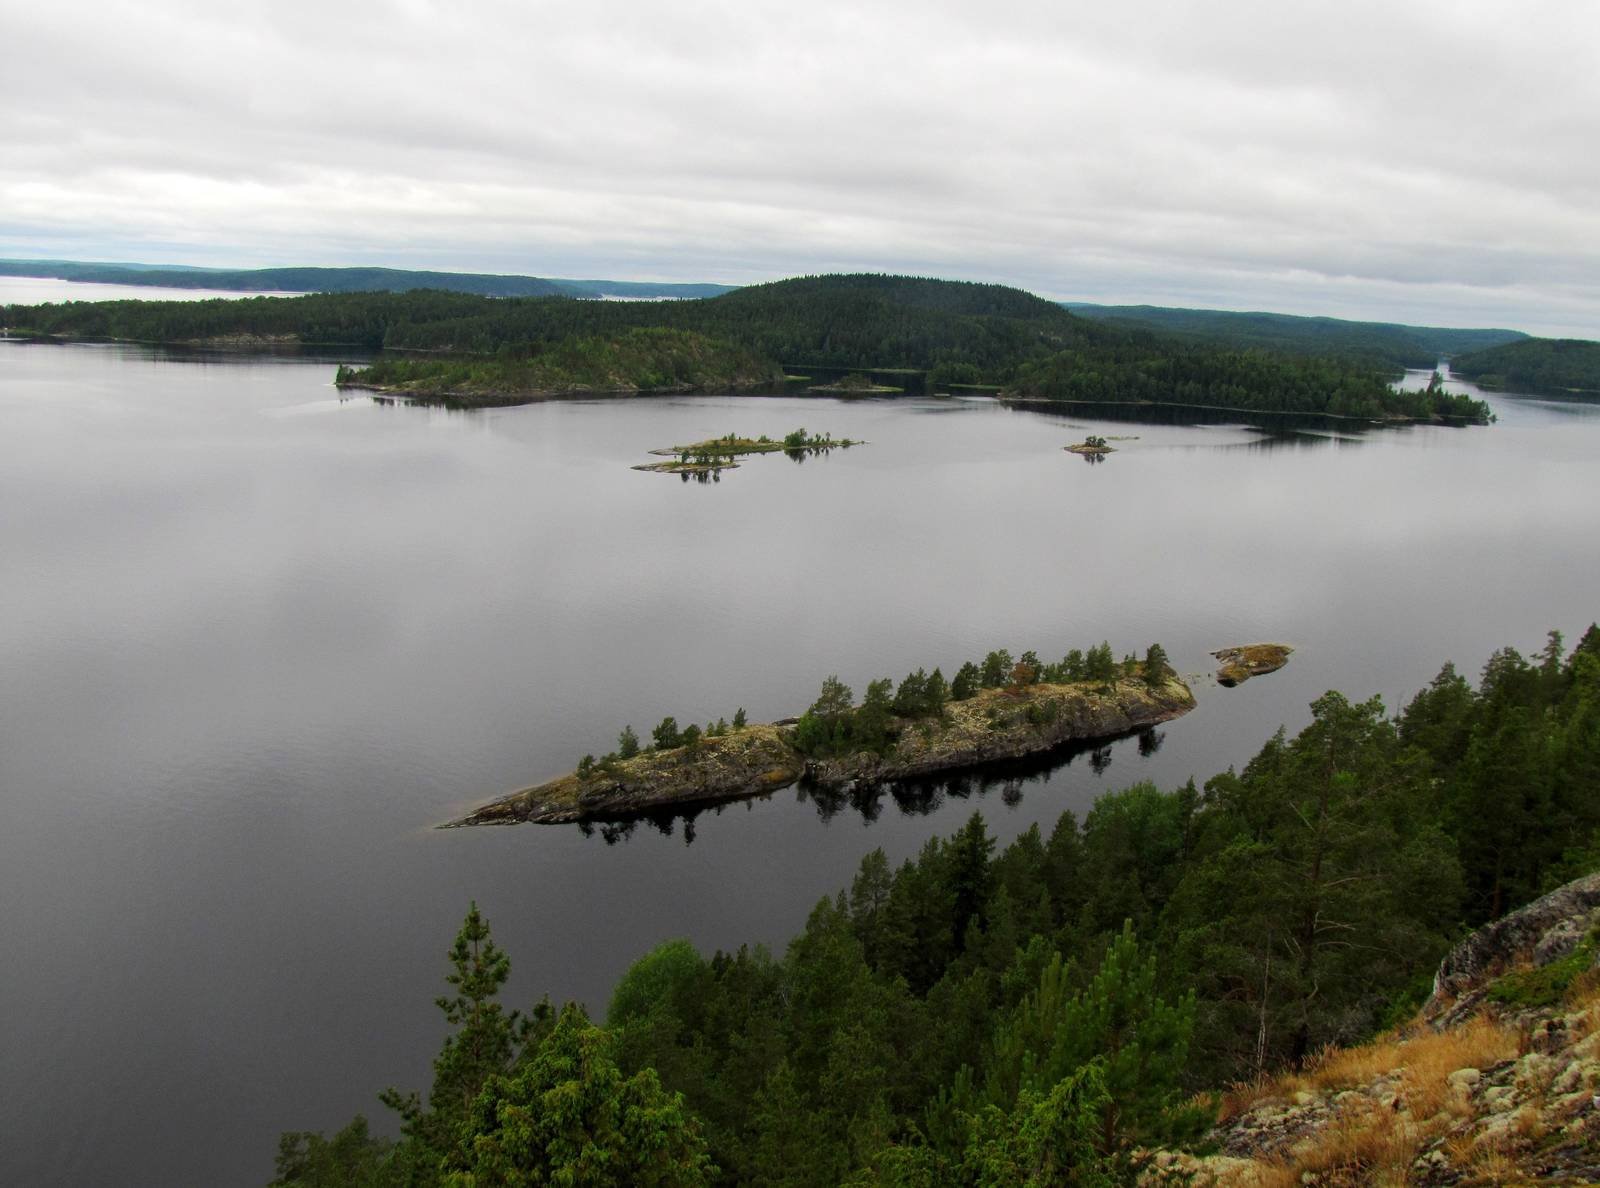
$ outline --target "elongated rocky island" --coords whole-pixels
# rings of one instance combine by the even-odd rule
[[[647,750],[627,758],[614,757],[484,805],[451,825],[572,822],[616,819],[663,808],[729,800],[777,790],[803,779],[824,789],[842,789],[856,783],[923,777],[997,761],[1041,754],[1070,744],[1116,737],[1181,716],[1195,706],[1189,687],[1168,670],[1147,681],[1144,668],[1125,667],[1111,679],[1053,683],[1012,679],[999,687],[979,688],[964,698],[944,701],[935,714],[895,713],[885,697],[884,712],[872,721],[873,687],[860,708],[851,708],[847,688],[843,705],[830,720],[824,696],[802,719],[739,727],[710,736],[696,735],[689,745]]]

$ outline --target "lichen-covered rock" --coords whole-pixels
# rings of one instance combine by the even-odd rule
[[[1569,883],[1534,902],[1479,929],[1446,956],[1435,978],[1433,992],[1423,1009],[1423,1017],[1441,1027],[1470,1016],[1480,1006],[1491,981],[1522,964],[1544,965],[1570,954],[1600,914],[1600,872]]]
[[[1294,649],[1286,644],[1262,643],[1225,648],[1211,653],[1220,662],[1216,676],[1219,684],[1229,687],[1241,684],[1255,676],[1263,675],[1276,671],[1284,666]]]
[[[1181,716],[1196,704],[1189,688],[1175,677],[1154,688],[1137,677],[1126,677],[1102,689],[1087,685],[1037,685],[1015,689],[985,690],[969,700],[947,702],[944,720],[925,733],[915,724],[902,731],[900,739],[886,755],[863,753],[810,761],[805,768],[808,780],[824,788],[837,789],[855,784],[917,778],[976,765],[1044,753],[1074,742],[1114,738]]]
[[[803,772],[803,761],[788,742],[787,731],[772,725],[755,725],[721,736],[702,739],[696,747],[649,752],[615,763],[609,771],[597,768],[586,777],[573,773],[521,791],[481,807],[455,824],[561,823],[622,818],[660,808],[734,799],[777,790],[795,782]]]

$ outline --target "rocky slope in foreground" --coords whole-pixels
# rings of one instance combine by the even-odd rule
[[[811,760],[794,748],[791,723],[755,725],[685,747],[646,752],[581,777],[575,772],[487,804],[451,825],[570,822],[615,819],[663,808],[727,800],[780,789],[803,778],[825,789],[844,789],[856,783],[922,777],[996,761],[1044,753],[1069,744],[1116,737],[1176,718],[1195,706],[1190,689],[1174,676],[1153,687],[1139,677],[1126,677],[1109,686],[1037,684],[1020,688],[985,689],[967,700],[947,702],[942,718],[896,721],[897,740],[884,755],[868,752]]]
[[[1575,881],[1472,935],[1445,958],[1432,996],[1412,1027],[1359,1048],[1330,1052],[1305,1072],[1234,1092],[1224,1106],[1225,1119],[1214,1134],[1222,1153],[1201,1160],[1173,1156],[1162,1165],[1196,1173],[1196,1183],[1263,1188],[1297,1185],[1416,1184],[1426,1185],[1589,1184],[1600,1182],[1600,971],[1595,933],[1600,926],[1600,873]]]

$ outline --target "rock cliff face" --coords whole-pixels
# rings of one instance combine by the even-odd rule
[[[1471,935],[1447,956],[1438,972],[1433,995],[1411,1027],[1358,1048],[1328,1053],[1307,1069],[1230,1095],[1214,1137],[1222,1153],[1203,1159],[1163,1155],[1160,1165],[1198,1173],[1197,1182],[1242,1186],[1391,1184],[1482,1185],[1514,1183],[1585,1184],[1600,1182],[1600,968],[1596,968],[1595,928],[1600,919],[1599,874],[1575,881]]]
[[[1437,1026],[1448,1026],[1470,1016],[1482,1006],[1496,979],[1517,968],[1543,968],[1572,954],[1600,920],[1600,872],[1567,884],[1534,902],[1478,930],[1446,955],[1436,976],[1433,993],[1423,1009],[1423,1017]]]
[[[810,761],[794,748],[789,724],[756,725],[701,741],[696,747],[646,752],[581,777],[574,772],[485,805],[454,824],[560,823],[621,818],[663,808],[728,800],[780,789],[802,778],[823,789],[846,789],[858,784],[928,776],[991,762],[1045,753],[1071,743],[1117,737],[1179,716],[1195,706],[1190,689],[1174,676],[1154,688],[1136,676],[1107,685],[1037,685],[1016,689],[987,689],[964,701],[948,702],[943,718],[898,722],[898,739],[887,754],[863,753]]]

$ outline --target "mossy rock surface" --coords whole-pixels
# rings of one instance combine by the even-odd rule
[[[1293,650],[1291,646],[1279,643],[1260,643],[1226,648],[1211,653],[1219,662],[1216,677],[1219,683],[1227,687],[1233,687],[1255,677],[1276,671],[1284,666]]]

